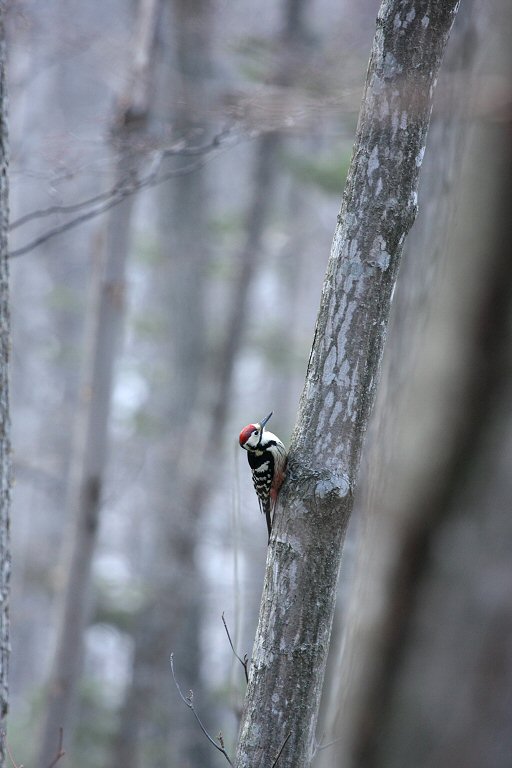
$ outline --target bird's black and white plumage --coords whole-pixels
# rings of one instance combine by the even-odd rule
[[[265,429],[265,425],[273,414],[271,412],[262,422],[248,425],[241,431],[239,439],[241,447],[247,451],[249,464],[252,472],[253,482],[260,506],[261,511],[265,514],[269,539],[271,531],[274,508],[278,492],[285,476],[287,454],[285,447],[281,440],[274,434]]]

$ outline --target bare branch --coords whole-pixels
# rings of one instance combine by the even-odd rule
[[[59,743],[57,751],[55,756],[51,763],[49,764],[48,768],[53,768],[62,757],[66,754],[63,748],[63,729],[61,726],[59,729]]]
[[[59,732],[59,742],[57,751],[53,759],[47,768],[53,768],[62,757],[66,754],[63,748],[63,729],[64,728],[60,727]],[[8,756],[13,768],[24,768],[23,764],[18,765],[15,760],[9,747],[6,737],[5,731],[2,731],[0,736],[1,736],[2,741],[5,746]]]
[[[316,741],[315,748],[313,753],[313,757],[315,757],[317,753],[329,748],[342,741],[344,737],[339,737],[337,738],[325,743],[317,742]]]
[[[193,693],[191,690],[186,698],[183,694],[176,678],[174,668],[173,653],[170,654],[170,663],[173,679],[180,697],[184,703],[192,712],[203,733],[211,744],[220,752],[224,755],[229,765],[234,766],[225,749],[222,734],[219,734],[219,744],[211,736],[206,729],[198,715],[194,707],[193,700]]]
[[[87,199],[73,204],[63,205],[53,205],[46,208],[36,210],[26,214],[11,222],[8,230],[11,232],[20,227],[25,225],[31,221],[58,214],[70,214],[79,211],[84,208],[109,199],[119,194],[127,182],[125,179],[121,184],[111,189]]]
[[[90,206],[94,207],[75,217],[44,232],[25,245],[10,252],[9,257],[13,258],[23,255],[49,240],[106,212],[126,199],[143,189],[156,186],[170,179],[186,175],[202,168],[211,157],[212,152],[221,148],[231,134],[231,128],[225,128],[213,137],[211,141],[202,145],[188,147],[181,144],[177,144],[155,153],[150,172],[140,179],[128,177],[109,190],[75,204],[54,206],[29,213],[13,222],[10,227],[11,231],[35,219],[42,218],[59,213],[64,214],[74,213]],[[160,175],[159,171],[164,159],[172,156],[195,157],[199,159],[182,167]]]
[[[222,620],[228,639],[230,645],[234,655],[243,667],[246,681],[248,684],[248,662],[249,660],[247,654],[245,654],[243,659],[239,656],[235,649],[225,620],[224,613],[222,615]]]
[[[8,756],[13,768],[24,768],[23,764],[18,765],[15,761],[7,742],[6,736],[6,732],[2,729],[1,735],[1,739],[5,747]]]

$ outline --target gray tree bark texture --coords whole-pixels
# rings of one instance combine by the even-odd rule
[[[381,728],[388,704],[380,694],[388,662],[396,653],[401,617],[405,615],[407,589],[401,564],[402,546],[408,531],[416,527],[423,490],[439,484],[452,445],[453,425],[468,408],[458,384],[470,320],[460,310],[465,301],[474,306],[474,296],[468,288],[472,279],[482,284],[482,270],[469,260],[467,249],[461,251],[459,266],[452,236],[458,224],[454,214],[460,204],[462,162],[475,117],[469,113],[474,95],[472,88],[481,57],[476,43],[478,25],[473,0],[466,0],[452,30],[437,88],[426,153],[419,186],[419,216],[406,242],[391,314],[378,394],[363,452],[360,475],[361,491],[355,503],[357,553],[353,581],[347,603],[343,637],[331,657],[337,656],[326,733],[326,742],[336,740],[336,745],[320,754],[317,768],[330,768],[333,763],[349,766],[360,751],[360,765],[369,766],[368,748]],[[455,295],[447,290],[452,270],[464,272],[464,286],[457,278]],[[399,616],[390,610],[392,587],[397,583],[400,606]],[[460,337],[452,341],[459,328]]]
[[[115,360],[120,344],[124,311],[124,285],[133,198],[129,197],[111,211],[106,227],[104,252],[89,318],[90,325],[86,341],[88,347],[84,369],[82,400],[76,431],[76,446],[72,461],[68,508],[74,523],[60,625],[58,631],[57,644],[44,713],[38,761],[39,766],[49,765],[55,756],[61,727],[68,742],[72,739],[78,692],[77,688],[82,666],[83,637],[90,605],[90,575],[97,538],[102,488],[107,457],[108,429]],[[147,76],[150,54],[153,44],[159,0],[141,0],[137,43],[135,47],[131,87],[116,116],[114,131],[115,150],[120,153],[115,162],[115,178],[118,183],[137,172],[137,152],[133,158],[133,141],[145,123],[147,115]]]
[[[385,1],[380,6],[352,160],[326,274],[312,349],[296,427],[290,449],[287,479],[281,493],[267,559],[265,583],[237,752],[236,768],[267,768],[279,762],[279,768],[309,766],[315,749],[315,730],[330,635],[343,539],[351,511],[363,439],[376,390],[391,300],[404,240],[416,217],[418,179],[426,143],[434,85],[459,2],[436,3],[431,0]]]
[[[9,211],[8,200],[8,149],[6,75],[6,52],[4,28],[5,3],[0,1],[0,602],[0,766],[4,766],[6,762],[4,737],[8,707],[9,620],[8,610],[10,574],[11,568],[9,530],[11,490],[10,418],[9,403],[9,384],[8,379],[10,343],[8,251],[7,240],[7,232]]]

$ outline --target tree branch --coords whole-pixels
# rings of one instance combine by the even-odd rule
[[[228,638],[228,640],[234,655],[243,667],[246,680],[246,683],[248,683],[248,665],[249,659],[246,653],[243,660],[238,654],[235,649],[225,620],[224,614],[223,612],[222,617],[223,624]]]
[[[141,178],[126,177],[109,190],[77,203],[66,205],[55,205],[26,214],[13,222],[10,227],[12,231],[34,220],[57,214],[70,214],[90,208],[74,218],[46,231],[23,246],[10,252],[9,257],[14,258],[25,254],[51,239],[92,219],[106,212],[127,198],[146,188],[153,187],[174,178],[190,174],[203,167],[209,159],[208,155],[224,146],[231,135],[231,128],[225,128],[213,137],[210,142],[200,145],[188,147],[182,142],[166,149],[155,152],[149,173]],[[160,175],[160,170],[163,160],[169,157],[194,157],[200,159],[187,165]]]
[[[46,768],[54,768],[54,767],[62,757],[64,757],[66,753],[63,747],[63,729],[62,726],[59,730],[59,741],[57,750],[54,758]],[[7,742],[6,735],[5,731],[2,731],[1,736],[2,742],[4,743],[8,756],[13,768],[24,768],[23,764],[18,765],[14,758]]]
[[[61,726],[59,729],[59,742],[57,751],[55,756],[51,763],[49,764],[48,768],[53,768],[62,757],[66,754],[63,748],[63,729]]]
[[[191,690],[188,697],[184,696],[178,683],[175,675],[173,658],[174,654],[171,653],[170,658],[170,663],[173,679],[180,697],[183,702],[192,712],[201,730],[208,740],[217,750],[223,754],[230,766],[234,766],[228,755],[224,747],[222,734],[219,734],[219,745],[211,736],[206,729],[196,711],[193,702],[193,693]]]

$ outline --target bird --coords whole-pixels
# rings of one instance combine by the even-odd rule
[[[273,514],[278,493],[285,476],[287,457],[286,449],[282,441],[274,434],[264,428],[274,412],[272,412],[259,423],[249,424],[240,431],[239,443],[242,448],[247,451],[248,460],[252,473],[253,484],[257,495],[261,511],[265,516],[267,525],[269,542],[272,526]]]

